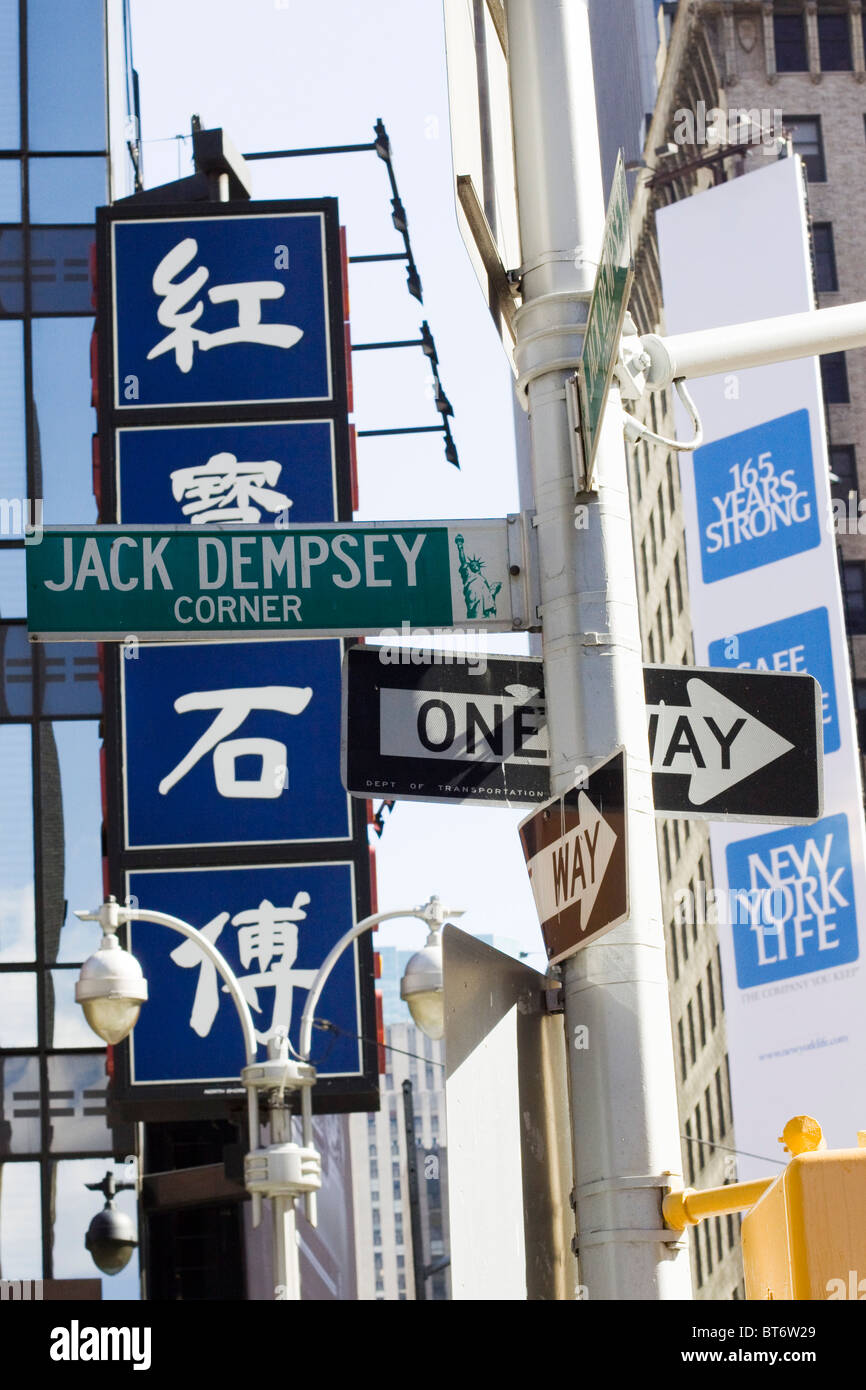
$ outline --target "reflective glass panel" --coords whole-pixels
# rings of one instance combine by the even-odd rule
[[[101,833],[102,811],[99,758],[100,741],[98,723],[94,721],[55,722],[52,727],[59,762],[65,863],[61,901],[65,900],[67,907],[58,960],[65,962],[84,960],[98,948],[100,931],[91,923],[81,923],[74,915],[74,909],[97,907],[103,898]],[[93,1035],[89,1034],[88,1041],[82,1045],[94,1045]]]
[[[33,709],[33,686],[32,659],[35,648],[29,643],[25,625],[7,626],[0,626],[0,671],[2,675],[0,682],[0,717],[30,716]]]
[[[47,319],[34,320],[32,325],[33,385],[40,452],[44,524],[71,524],[95,522],[97,514],[92,488],[91,442],[96,423],[95,413],[90,404],[90,379],[89,352],[92,324],[90,319]]]
[[[52,150],[99,150],[105,148],[105,104],[103,0],[28,0],[28,92],[30,148]]]
[[[23,498],[26,494],[26,442],[24,400],[23,326],[20,322],[0,321],[0,437],[2,444],[0,451],[0,498]],[[0,235],[0,258],[2,258],[6,234]]]
[[[100,716],[102,709],[102,699],[99,687],[99,662],[97,644],[73,643],[51,643],[42,645],[39,650],[43,670],[42,713],[50,716],[59,715]]]
[[[0,1153],[39,1153],[41,1145],[39,1062],[35,1056],[0,1055]]]
[[[47,1046],[57,1048],[91,1048],[99,1045],[99,1040],[87,1023],[81,1005],[75,1001],[74,992],[79,973],[77,966],[66,969],[52,970],[46,983],[47,997],[46,1019],[47,1023]],[[88,954],[97,949],[99,938],[98,928],[94,929],[94,924],[90,923],[90,940],[87,947]]]
[[[6,1279],[42,1279],[42,1240],[40,1168],[38,1163],[4,1163],[0,1169],[0,1266]]]
[[[34,158],[29,161],[29,190],[30,218],[32,223],[88,223],[94,221],[94,209],[106,202],[106,176],[107,166],[105,158]]]
[[[103,1193],[90,1191],[86,1184],[103,1182],[107,1172],[113,1173],[116,1184],[134,1181],[134,1166],[116,1164],[109,1158],[62,1160],[53,1165],[54,1224],[52,1241],[54,1272],[56,1278],[85,1278],[102,1277],[102,1298],[111,1300],[140,1298],[138,1251],[134,1249],[128,1266],[116,1274],[108,1276],[98,1270],[85,1246],[84,1237],[92,1220],[104,1207],[105,1199]],[[114,1207],[131,1219],[133,1230],[137,1225],[135,1191],[125,1190],[116,1193]]]
[[[15,548],[0,548],[0,617],[9,618],[21,618],[26,616],[26,587],[24,547]]]
[[[18,149],[20,144],[19,36],[18,4],[11,0],[6,0],[0,7],[0,149]]]
[[[0,160],[0,222],[9,222],[16,223],[21,221],[21,171],[20,160]],[[0,103],[2,103],[2,95],[0,95]]]
[[[23,281],[23,242],[20,228],[7,228],[0,230],[0,313],[7,315],[22,315],[24,308]]]
[[[92,227],[64,227],[60,228],[34,228],[31,238],[31,292],[33,313],[71,313],[92,315],[93,310],[89,268],[91,247],[95,241]]]
[[[0,767],[3,779],[3,795],[0,799],[0,960],[22,962],[35,959],[35,912],[33,864],[31,733],[29,726],[0,725]]]
[[[49,1090],[49,1109],[51,1133],[50,1147],[52,1151],[111,1151],[111,1134],[106,1122],[106,1090],[107,1084],[105,1052],[87,1056],[71,1054],[50,1056],[48,1060]]]
[[[36,986],[35,972],[0,972],[0,1048],[35,1048],[38,1044]]]

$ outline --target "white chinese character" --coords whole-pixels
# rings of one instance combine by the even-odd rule
[[[274,996],[270,1030],[255,1033],[260,1042],[265,1042],[276,1026],[290,1027],[294,988],[311,989],[317,970],[298,970],[293,968],[298,952],[298,922],[304,920],[307,914],[303,909],[311,900],[307,892],[298,892],[291,907],[277,908],[265,898],[256,909],[237,913],[231,924],[239,928],[238,943],[241,962],[246,970],[254,961],[261,967],[258,973],[239,977],[240,986],[252,1009],[259,1014],[258,990],[264,987],[274,987]]]
[[[312,901],[306,891],[296,893],[292,907],[276,907],[265,898],[256,909],[239,912],[230,921],[238,929],[238,947],[241,964],[245,970],[255,963],[260,967],[258,972],[237,976],[240,987],[252,1010],[259,1015],[262,1011],[257,992],[263,988],[274,988],[270,1027],[265,1031],[256,1030],[256,1039],[264,1044],[276,1027],[290,1028],[295,988],[310,990],[318,971],[294,969],[298,948],[298,923],[306,918],[305,907]],[[208,1036],[218,1011],[219,1003],[216,968],[201,952],[194,941],[187,940],[171,953],[172,960],[183,968],[200,968],[189,1025],[201,1037]],[[216,942],[229,918],[229,912],[222,912],[201,930],[211,942]]]
[[[254,523],[261,519],[261,506],[274,513],[288,510],[293,502],[285,494],[273,490],[281,471],[281,464],[274,459],[261,462],[239,462],[235,454],[225,452],[212,455],[205,464],[176,470],[171,473],[173,495],[176,501],[188,500],[181,510],[195,524],[226,521]]]
[[[159,793],[165,795],[205,756],[212,751],[216,789],[225,798],[277,799],[288,785],[287,746],[278,740],[263,737],[233,739],[229,738],[253,710],[270,710],[296,716],[306,708],[313,694],[311,687],[269,686],[196,692],[180,696],[173,704],[177,714],[203,710],[218,710],[214,720],[179,763],[159,784]],[[245,755],[259,755],[262,761],[261,775],[257,780],[241,780],[237,778],[236,760]]]
[[[203,299],[199,299],[189,310],[182,312],[202,289],[209,276],[208,267],[200,266],[184,280],[175,279],[198,254],[198,244],[194,238],[185,238],[163,257],[152,276],[152,289],[162,300],[157,315],[159,323],[171,331],[148,352],[148,361],[173,350],[177,367],[185,374],[192,369],[195,345],[203,351],[235,343],[253,343],[287,349],[295,345],[303,335],[303,330],[291,324],[261,324],[261,302],[282,298],[286,287],[278,281],[253,281],[213,286],[206,292],[212,304],[237,302],[238,325],[212,333],[193,326],[200,320],[204,309]]]
[[[193,940],[187,939],[171,953],[171,959],[182,968],[201,967],[190,1019],[190,1026],[201,1037],[207,1037],[217,1013],[219,1004],[216,967],[202,952]],[[229,918],[229,912],[222,912],[201,929],[203,934],[212,944],[216,942]]]

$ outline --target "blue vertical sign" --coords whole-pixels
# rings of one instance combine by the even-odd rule
[[[336,204],[320,202],[174,209],[104,209],[99,216],[101,297],[99,361],[101,517],[127,523],[282,525],[335,521],[351,513],[343,312]],[[336,940],[371,906],[367,833],[340,780],[341,642],[332,640],[140,646],[132,633],[108,674],[109,706],[109,867],[114,890],[195,924],[215,942],[239,976],[262,1046],[273,1026],[288,1026],[294,1041],[312,976]],[[128,1049],[119,1050],[118,1091],[132,1118],[160,1115],[221,1113],[219,1097],[237,1091],[243,1052],[235,1010],[197,951],[165,929],[139,923],[131,928],[132,945],[155,987]],[[316,1035],[317,1105],[353,1109],[375,1095],[375,1034],[371,944],[366,937],[341,960],[318,1010],[335,1026]]]
[[[320,212],[273,215],[225,215],[115,221],[113,225],[114,357],[114,408],[128,411],[146,408],[328,401],[333,397],[324,214]]]

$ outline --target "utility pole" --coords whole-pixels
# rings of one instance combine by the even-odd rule
[[[518,384],[530,417],[533,480],[540,563],[544,668],[551,757],[551,792],[556,796],[574,785],[576,770],[610,754],[620,744],[627,749],[629,921],[562,963],[571,1096],[576,1218],[581,1283],[595,1299],[678,1299],[691,1297],[688,1252],[662,1223],[661,1201],[666,1171],[681,1172],[676,1095],[625,458],[619,397],[611,392],[597,455],[598,491],[579,495],[587,525],[577,530],[564,382],[577,366],[602,235],[604,212],[587,0],[506,0],[510,77],[522,254],[522,306],[516,313]],[[573,1047],[579,1025],[587,1047]]]
[[[421,1217],[417,1156],[414,1121],[413,1087],[411,1080],[407,1079],[402,1084],[404,1120],[404,1130],[407,1158],[407,1183],[409,1196],[415,1300],[424,1302],[427,1298]]]

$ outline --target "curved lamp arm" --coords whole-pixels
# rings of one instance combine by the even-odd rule
[[[361,920],[339,939],[321,965],[309,991],[301,1020],[299,1040],[299,1055],[303,1061],[308,1062],[312,1041],[312,1032],[315,1010],[325,985],[336,963],[347,947],[365,932],[374,929],[383,921],[403,917],[413,917],[423,920],[432,928],[442,926],[448,916],[462,916],[462,910],[443,908],[438,897],[433,896],[425,906],[373,914]],[[301,1109],[303,1142],[305,1146],[312,1144],[312,1096],[310,1087],[305,1087],[301,1096]],[[308,1193],[305,1199],[306,1216],[312,1225],[316,1225],[316,1193]]]
[[[181,919],[155,910],[128,907],[109,899],[96,912],[76,911],[75,915],[81,920],[99,921],[104,934],[115,934],[119,926],[135,921],[144,921],[169,928],[195,943],[214,966],[223,980],[236,1007],[243,1034],[247,1066],[254,1064],[257,1058],[257,1042],[250,1008],[231,967],[217,947],[198,929]],[[247,1087],[247,1102],[250,1150],[255,1149],[259,1142],[259,1116],[258,1093],[254,1087]],[[260,1198],[253,1194],[254,1224],[258,1224]]]

